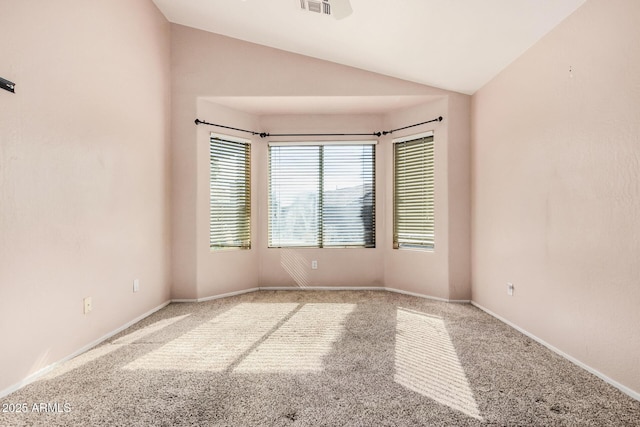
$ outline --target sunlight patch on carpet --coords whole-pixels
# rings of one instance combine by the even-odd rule
[[[211,371],[219,372],[227,369],[244,353],[250,350],[252,346],[282,321],[293,311],[298,307],[298,303],[241,303],[211,320],[198,326],[159,348],[133,361],[122,368],[132,370],[140,369],[155,370]]]
[[[142,339],[171,325],[189,316],[188,314],[161,320],[147,326],[134,331],[115,340],[93,348],[86,352],[66,362],[47,375],[44,379],[53,379],[100,358],[113,352],[127,345]]]
[[[175,323],[188,317],[190,314],[179,316],[166,319],[164,319],[130,333],[119,338],[111,342],[111,344],[122,344],[120,345],[129,344],[138,341]]]
[[[258,346],[233,370],[237,373],[257,373],[286,372],[290,373],[322,371],[324,359],[329,353],[342,334],[346,318],[355,308],[355,304],[314,303],[304,305],[289,319],[270,335]]]
[[[466,376],[442,318],[407,309],[397,308],[396,340],[395,345],[395,374],[394,379],[398,384],[432,399],[439,403],[461,412],[469,416],[482,421],[481,415]]]

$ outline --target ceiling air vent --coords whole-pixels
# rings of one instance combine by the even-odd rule
[[[316,13],[318,14],[332,16],[337,19],[341,19],[347,17],[353,12],[350,4],[350,0],[299,0],[301,10]]]
[[[308,10],[309,12],[322,13],[329,15],[331,14],[331,8],[328,0],[300,0],[300,5],[303,10]]]

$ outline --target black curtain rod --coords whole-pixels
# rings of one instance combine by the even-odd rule
[[[395,129],[388,131],[383,131],[382,134],[385,135],[390,134],[397,131],[406,129],[433,122],[440,122],[444,119],[443,118],[442,116],[438,116],[440,117],[431,120],[411,125]]]
[[[239,128],[232,127],[221,125],[216,124],[196,119],[195,122],[196,125],[203,124],[211,126],[217,127],[234,130],[252,134],[253,135],[259,135],[263,138],[262,133],[252,131]]]
[[[271,134],[267,133],[263,135],[266,137],[268,136],[271,137],[302,137],[325,136],[375,136],[380,137],[382,134],[379,132],[375,133],[332,133],[310,134]],[[263,134],[260,134],[262,138]]]
[[[237,128],[215,124],[197,119],[195,121],[195,125],[204,124],[211,126],[234,130],[252,134],[253,135],[258,135],[262,138],[269,137],[303,137],[326,136],[379,136],[391,134],[397,131],[406,129],[434,122],[440,122],[444,119],[440,115],[438,118],[415,124],[391,130],[371,133],[330,133],[308,134],[271,134],[263,132],[258,132]]]

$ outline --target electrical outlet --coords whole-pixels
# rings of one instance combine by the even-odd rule
[[[312,260],[311,263],[311,268],[315,270],[316,269],[318,269],[318,264],[317,260]]]
[[[91,297],[87,297],[83,299],[84,307],[84,314],[87,314],[92,311],[92,299]]]
[[[133,291],[134,293],[139,291],[140,287],[140,283],[139,279],[135,279],[133,282]]]
[[[511,283],[507,283],[507,293],[509,296],[513,296],[514,292],[514,285]]]

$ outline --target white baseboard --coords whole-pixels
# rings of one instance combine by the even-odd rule
[[[122,331],[147,317],[157,311],[167,306],[172,301],[166,301],[160,305],[137,317],[116,329],[97,339],[62,359],[47,366],[30,375],[23,380],[1,391],[0,392],[0,399],[12,393],[37,380],[54,369],[54,368],[71,359],[87,351]]]
[[[235,296],[258,291],[384,291],[402,294],[416,297],[426,299],[451,303],[470,304],[471,300],[453,300],[392,288],[380,286],[367,287],[349,286],[309,286],[305,287],[289,286],[261,286],[259,287],[201,298],[193,299],[172,299],[171,302],[180,303],[189,303],[200,302]]]
[[[393,288],[378,286],[380,287],[356,287],[311,286],[307,287],[259,287],[258,290],[275,290],[279,291],[283,290],[287,291],[294,290],[305,290],[316,291],[320,290],[322,291],[326,290],[333,291],[383,291],[396,293],[427,299],[452,303],[470,303],[470,300],[453,300],[416,293]]]
[[[370,287],[328,286],[313,286],[299,287],[291,286],[289,287],[259,287],[258,289],[262,291],[359,291],[380,291],[385,289],[381,287]]]
[[[202,302],[219,299],[240,295],[258,291],[262,288],[255,287],[257,288],[252,288],[244,290],[236,291],[228,293],[210,296],[201,298],[193,299],[173,299],[169,302],[176,303],[189,303]]]
[[[439,297],[430,296],[428,295],[411,292],[393,288],[385,287],[381,289],[391,292],[412,296],[427,299],[444,302],[453,303],[467,304],[471,302],[470,300],[452,300]]]
[[[471,304],[476,307],[518,331],[569,361],[591,373],[626,394],[635,399],[640,401],[640,393],[633,390],[621,384],[595,369],[553,346],[545,341],[497,314],[475,302],[471,300]]]

